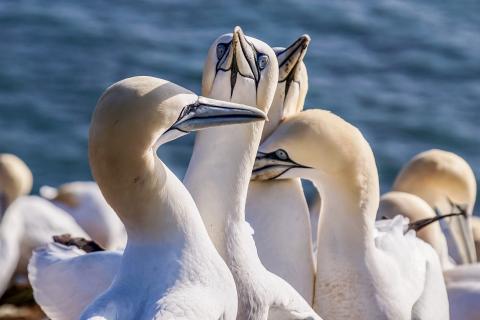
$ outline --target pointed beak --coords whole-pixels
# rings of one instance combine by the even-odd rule
[[[454,203],[451,199],[447,199],[452,211],[460,213],[456,216],[448,219],[442,224],[442,228],[445,232],[446,236],[453,240],[453,244],[457,252],[456,259],[459,259],[462,264],[468,264],[477,262],[476,250],[473,235],[473,231],[470,222],[470,216],[467,211],[467,207]],[[437,216],[441,215],[440,210],[435,209]]]
[[[197,102],[184,108],[178,120],[174,123],[170,129],[174,129],[185,132],[190,132],[200,130],[206,128],[225,125],[246,123],[265,120],[267,115],[262,111],[256,108],[250,106],[234,103],[217,100],[204,97],[199,97]]]
[[[294,161],[289,158],[287,153],[282,150],[284,154],[283,158],[280,158],[277,152],[268,153],[258,152],[255,160],[254,167],[252,173],[251,180],[271,180],[279,178],[288,171],[294,168],[310,168],[310,167],[302,165]]]
[[[453,237],[456,244],[461,257],[463,263],[467,263],[468,264],[477,262],[476,251],[474,242],[473,237],[473,233],[468,216],[459,216],[457,217],[453,217],[450,222],[448,227],[452,232]]]
[[[240,104],[217,100],[199,96],[197,101],[184,107],[180,113],[179,117],[171,127],[163,133],[155,143],[154,149],[167,142],[175,139],[190,132],[212,127],[222,126],[226,125],[247,123],[266,120],[267,116],[264,112],[256,108],[249,106]]]
[[[234,30],[231,43],[228,49],[228,53],[219,63],[217,70],[231,71],[231,83],[232,89],[235,85],[236,79],[238,74],[244,77],[250,78],[258,82],[259,76],[259,72],[256,65],[256,53],[252,45],[248,43],[244,34],[241,28],[238,25]]]
[[[7,210],[8,206],[7,196],[5,192],[0,192],[0,221],[2,220],[3,216],[4,215],[6,210]]]
[[[297,67],[302,61],[306,53],[309,44],[311,39],[308,35],[302,35],[290,46],[284,50],[277,54],[277,56],[279,67],[279,82],[287,80],[287,78],[293,78],[293,73],[297,68]]]
[[[413,230],[417,232],[424,228],[433,223],[449,217],[451,217],[463,215],[462,213],[455,213],[445,214],[443,215],[437,212],[437,214],[435,217],[429,218],[420,219],[413,222],[410,222],[408,225],[407,231],[412,230]]]

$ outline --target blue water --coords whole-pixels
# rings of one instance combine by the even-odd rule
[[[34,192],[43,184],[56,185],[67,181],[91,179],[87,158],[87,140],[90,117],[96,101],[106,87],[123,78],[135,75],[151,75],[168,79],[200,93],[201,72],[208,47],[218,35],[232,31],[234,25],[240,25],[247,34],[263,40],[274,46],[286,46],[304,32],[313,38],[305,60],[311,83],[305,106],[327,108],[359,127],[373,147],[380,172],[382,191],[387,191],[400,167],[417,152],[432,148],[441,148],[458,153],[468,161],[480,178],[480,46],[480,1],[319,1],[297,0],[227,2],[223,1],[53,1],[49,0],[7,1],[0,1],[0,152],[12,152],[23,158],[32,169],[35,179]],[[162,157],[178,175],[183,176],[191,151],[193,135],[171,143],[162,149]]]

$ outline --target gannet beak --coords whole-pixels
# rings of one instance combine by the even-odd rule
[[[473,238],[473,233],[470,222],[469,216],[466,208],[458,204],[456,204],[449,199],[450,205],[452,210],[460,212],[456,217],[452,217],[446,224],[446,228],[453,238],[455,244],[457,248],[462,263],[473,263],[477,262],[476,250]],[[436,209],[437,217],[441,213]]]
[[[302,165],[292,160],[288,155],[286,151],[279,149],[274,152],[268,153],[258,152],[255,161],[251,179],[254,180],[269,180],[278,179],[288,171],[294,168],[312,168],[307,166]]]
[[[299,64],[303,59],[306,53],[309,44],[311,39],[308,35],[302,35],[290,46],[284,50],[277,54],[278,63],[279,67],[279,82],[285,81],[290,78],[293,79],[293,72]]]
[[[217,100],[203,97],[199,97],[197,102],[184,108],[178,119],[170,129],[174,129],[185,132],[190,132],[210,127],[234,124],[246,123],[265,120],[267,115],[262,111],[256,108],[245,105]]]
[[[7,198],[6,193],[2,192],[0,192],[0,222],[7,208]]]
[[[473,239],[473,234],[472,230],[468,216],[459,216],[457,217],[453,217],[449,223],[449,227],[453,232],[455,242],[459,250],[463,263],[467,263],[469,264],[477,262],[476,252],[475,245]]]
[[[182,108],[178,118],[172,126],[164,132],[156,142],[155,148],[162,144],[177,138],[190,132],[212,127],[235,124],[247,123],[266,120],[267,116],[264,112],[259,109],[250,106],[229,102],[217,100],[199,96],[197,101]]]
[[[424,228],[433,223],[444,219],[450,217],[458,216],[463,215],[462,213],[458,213],[440,214],[437,213],[436,217],[420,219],[413,222],[410,222],[408,225],[407,231],[412,230],[416,231],[417,232]]]
[[[250,78],[258,82],[259,80],[259,72],[256,63],[256,53],[252,45],[248,43],[242,30],[238,25],[234,30],[231,42],[228,49],[228,54],[218,62],[217,70],[227,71],[231,70],[231,88],[235,87],[236,79],[238,74],[244,77]]]

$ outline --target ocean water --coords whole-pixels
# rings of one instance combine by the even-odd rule
[[[306,108],[319,107],[331,110],[358,127],[370,142],[376,157],[383,192],[388,191],[401,166],[416,153],[432,148],[439,148],[456,152],[467,160],[480,178],[480,2],[473,1],[315,1],[311,0],[245,1],[79,1],[19,0],[0,1],[0,152],[12,152],[23,158],[32,169],[35,178],[34,193],[43,184],[56,185],[67,181],[91,179],[87,156],[87,144],[89,121],[97,99],[108,85],[124,78],[136,75],[149,75],[165,78],[199,93],[204,60],[209,46],[217,36],[232,31],[235,25],[240,25],[247,34],[267,42],[272,46],[287,46],[301,34],[307,33],[313,38],[305,60],[308,69],[310,89],[306,101]],[[190,135],[161,148],[161,157],[179,176],[183,176],[190,156],[194,136]]]

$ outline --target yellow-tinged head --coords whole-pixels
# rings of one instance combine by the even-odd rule
[[[18,197],[30,193],[31,189],[32,189],[33,179],[32,173],[24,161],[12,154],[0,154],[0,214],[2,214],[11,203]]]
[[[267,112],[272,102],[278,79],[278,65],[275,53],[267,44],[257,39],[251,37],[245,36],[241,28],[236,26],[233,33],[223,35],[216,39],[209,49],[206,61],[204,67],[202,82],[202,94],[216,99],[235,102],[241,102],[252,106],[256,106],[263,111]]]

